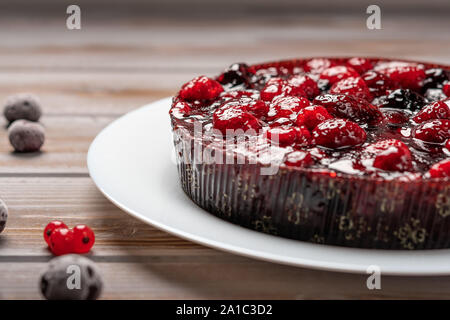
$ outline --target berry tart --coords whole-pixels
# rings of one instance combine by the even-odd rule
[[[288,238],[326,244],[366,248],[395,249],[433,249],[450,248],[450,66],[393,59],[352,57],[348,58],[310,58],[252,65],[241,63],[233,64],[214,79],[202,75],[184,84],[173,100],[170,112],[180,180],[183,190],[196,204],[219,217],[248,228]]]

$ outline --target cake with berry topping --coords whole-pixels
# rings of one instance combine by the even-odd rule
[[[197,204],[218,217],[248,228],[293,239],[327,244],[367,248],[398,249],[429,249],[450,248],[450,66],[401,60],[354,57],[350,58],[310,58],[252,65],[241,63],[233,64],[216,77],[199,76],[184,84],[173,100],[170,113],[182,189]]]

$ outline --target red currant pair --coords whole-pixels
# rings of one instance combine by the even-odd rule
[[[89,252],[95,241],[95,236],[93,231],[87,226],[82,224],[76,225],[73,229],[69,229],[62,221],[54,220],[49,223],[44,230],[44,238],[50,249],[53,254],[58,256],[63,254],[76,253],[80,254]]]

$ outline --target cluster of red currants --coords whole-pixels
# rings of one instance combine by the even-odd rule
[[[87,226],[83,224],[76,225],[73,229],[69,229],[62,221],[54,220],[49,223],[44,230],[44,238],[52,253],[57,256],[71,253],[75,253],[79,254],[88,253],[94,244],[95,240],[94,232]]]

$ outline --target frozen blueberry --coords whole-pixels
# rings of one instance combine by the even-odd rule
[[[0,233],[4,230],[8,216],[8,209],[5,203],[0,198]]]
[[[9,127],[8,132],[10,142],[16,152],[32,152],[39,151],[44,142],[45,138],[44,127],[38,123],[25,120],[17,120]]]
[[[97,267],[94,262],[87,258],[76,254],[70,254],[57,257],[51,260],[46,271],[42,274],[40,282],[40,289],[45,298],[49,300],[95,300],[100,296],[103,286],[103,282]]]
[[[33,95],[29,94],[18,94],[9,97],[5,104],[4,111],[4,115],[6,119],[10,122],[21,119],[32,121],[38,121],[42,113],[40,103],[37,97]]]

